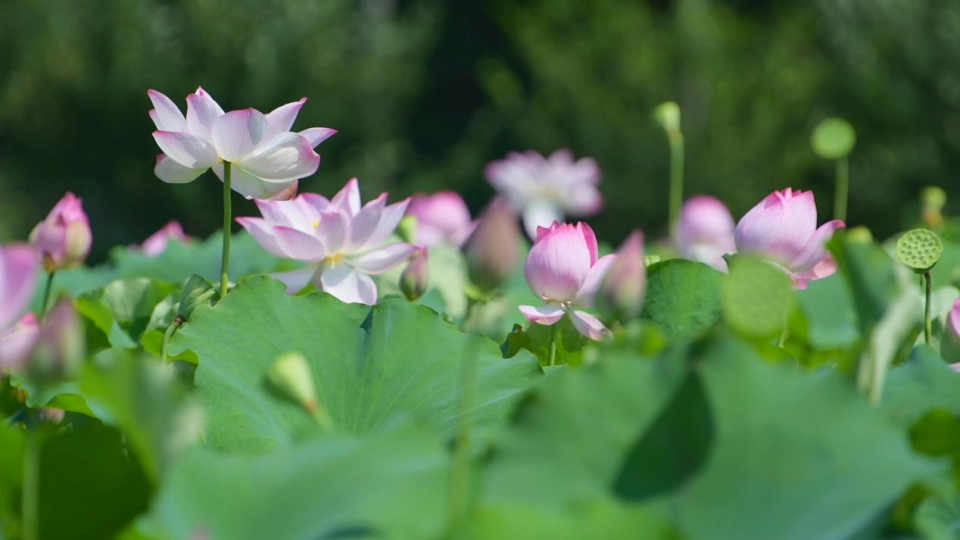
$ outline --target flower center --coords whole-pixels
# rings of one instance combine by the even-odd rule
[[[318,229],[320,224],[320,219],[318,219],[311,222],[311,226],[315,229]]]
[[[337,254],[330,255],[325,258],[325,261],[328,263],[335,264],[341,262],[345,256],[341,253],[335,253]]]

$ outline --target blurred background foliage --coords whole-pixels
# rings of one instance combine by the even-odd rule
[[[737,217],[770,191],[788,186],[815,190],[824,219],[833,197],[833,166],[815,157],[809,145],[810,130],[826,116],[843,116],[858,129],[858,144],[852,156],[850,224],[867,224],[881,237],[912,223],[919,187],[938,184],[960,198],[954,174],[960,163],[960,5],[952,0],[824,0],[805,2],[762,0],[535,0],[531,1],[349,0],[3,0],[0,4],[0,240],[22,239],[67,189],[83,197],[95,231],[94,259],[102,258],[111,245],[139,242],[171,218],[181,220],[189,234],[203,236],[219,228],[219,185],[210,174],[189,185],[166,185],[152,176],[155,148],[146,89],[156,88],[178,101],[201,84],[228,110],[251,106],[264,110],[308,96],[296,127],[327,126],[341,132],[318,149],[324,158],[317,176],[301,181],[301,189],[333,195],[351,175],[362,178],[366,198],[387,189],[397,198],[421,190],[456,189],[478,210],[493,193],[482,176],[483,165],[511,150],[571,148],[577,156],[594,156],[603,168],[606,209],[590,223],[613,244],[639,225],[652,237],[665,230],[667,150],[664,136],[649,118],[653,107],[670,98],[681,103],[687,148],[687,194],[708,193],[724,198]],[[239,215],[255,212],[250,202],[235,206]]]

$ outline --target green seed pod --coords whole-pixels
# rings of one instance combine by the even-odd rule
[[[938,236],[932,231],[925,229],[915,229],[905,233],[897,240],[896,250],[897,256],[902,263],[918,273],[924,273],[930,270],[939,260],[943,251],[943,246]]]
[[[821,122],[814,130],[811,137],[811,144],[815,153],[822,158],[835,160],[845,157],[853,150],[856,140],[856,132],[850,123],[840,118],[828,118]]]

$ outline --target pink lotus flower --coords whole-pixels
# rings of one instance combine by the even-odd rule
[[[296,117],[307,98],[284,105],[265,115],[253,108],[226,112],[200,87],[196,92],[187,96],[187,113],[185,117],[173,102],[160,92],[149,90],[148,95],[155,108],[148,113],[158,129],[152,134],[163,153],[158,156],[155,171],[157,177],[168,183],[186,183],[194,180],[210,168],[223,180],[223,161],[232,163],[231,188],[248,198],[267,199],[288,188],[299,179],[315,174],[321,157],[312,149],[337,132],[328,128],[312,128],[296,133],[290,131]]]
[[[386,206],[387,193],[361,207],[358,181],[354,177],[331,201],[314,193],[304,193],[289,201],[256,201],[264,218],[236,218],[266,251],[276,256],[312,263],[307,268],[274,275],[287,285],[287,292],[293,294],[303,289],[310,283],[345,302],[376,304],[378,288],[369,276],[387,272],[411,256],[417,247],[404,243],[384,244],[399,224],[409,203],[409,199]]]
[[[421,246],[431,246],[444,243],[459,247],[465,240],[472,230],[470,213],[462,197],[453,191],[442,191],[429,195],[419,194],[412,197],[407,213],[417,219],[417,224],[415,236],[415,243]]]
[[[171,221],[149,237],[142,243],[140,247],[143,253],[149,257],[155,257],[161,255],[166,249],[170,240],[186,244],[191,238],[185,234],[181,225],[178,221]]]
[[[735,244],[739,252],[761,255],[778,264],[793,279],[795,288],[805,289],[809,281],[829,276],[836,271],[836,262],[827,250],[825,244],[832,236],[835,230],[845,226],[841,220],[834,220],[816,228],[817,212],[812,192],[794,191],[788,189],[774,192],[749,211],[740,221],[735,230]]]
[[[616,259],[609,267],[598,291],[596,301],[599,312],[610,319],[625,322],[639,316],[641,312],[646,282],[646,269],[643,262],[643,234],[639,231],[634,231],[621,245],[616,254]]]
[[[602,208],[602,198],[597,188],[601,175],[599,168],[593,158],[584,158],[574,161],[570,150],[560,149],[547,158],[534,151],[507,154],[506,159],[488,164],[486,168],[486,176],[491,185],[507,198],[518,212],[522,213],[526,231],[531,238],[536,238],[538,227],[548,227],[555,221],[562,221],[565,215],[588,216],[596,214]]]
[[[21,369],[34,348],[40,336],[40,325],[34,313],[27,313],[13,326],[0,333],[0,371],[17,371]]]
[[[610,332],[597,318],[574,307],[592,307],[595,294],[611,264],[616,260],[616,255],[608,255],[598,259],[597,242],[595,234],[589,226],[581,222],[575,225],[554,223],[548,228],[539,227],[536,239],[527,259],[525,267],[525,277],[533,293],[548,303],[544,307],[520,306],[520,310],[530,322],[545,325],[553,325],[562,319],[565,314],[570,313],[574,326],[584,335],[597,341]]]
[[[0,332],[4,331],[16,321],[26,308],[32,298],[40,263],[39,257],[36,250],[31,246],[23,244],[13,244],[0,247]]]
[[[706,196],[695,196],[685,202],[682,209],[674,243],[683,258],[704,263],[722,271],[727,268],[723,255],[736,251],[734,236],[735,223],[727,207],[717,198]]]
[[[45,270],[48,272],[75,267],[83,262],[88,255],[92,242],[92,233],[87,216],[82,207],[82,201],[72,193],[68,192],[57,203],[45,219],[34,228],[30,236],[30,241],[40,252]]]

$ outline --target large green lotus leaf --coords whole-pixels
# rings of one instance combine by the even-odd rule
[[[431,418],[441,430],[451,431],[461,414],[461,364],[468,358],[478,364],[471,417],[478,435],[495,426],[512,410],[512,404],[543,376],[535,357],[524,351],[512,359],[504,360],[497,345],[483,337],[461,333],[456,327],[443,321],[433,310],[394,298],[373,307],[344,303],[324,293],[288,297],[281,283],[265,276],[254,276],[242,282],[214,307],[203,306],[195,310],[190,321],[177,332],[170,346],[174,356],[190,348],[198,355],[200,364],[195,375],[196,393],[208,413],[207,443],[218,448],[256,451],[280,446],[315,428],[309,415],[293,403],[278,398],[266,382],[265,372],[279,354],[297,350],[308,359],[320,399],[340,433],[363,433],[376,427],[391,414],[400,411],[413,412]]]
[[[913,454],[903,431],[889,421],[880,410],[870,407],[842,376],[833,372],[812,373],[799,370],[793,365],[762,363],[746,344],[721,339],[705,357],[699,369],[710,402],[715,432],[715,443],[704,469],[680,490],[675,499],[679,522],[691,540],[726,538],[776,538],[780,540],[848,539],[917,479],[940,470],[936,463]]]
[[[861,335],[867,335],[885,314],[888,306],[897,294],[898,286],[893,261],[890,256],[880,245],[867,241],[852,239],[847,234],[837,234],[827,244],[837,261],[857,311]]]
[[[935,350],[925,345],[915,348],[908,360],[902,364],[891,369],[887,377],[883,393],[882,406],[884,411],[897,422],[905,426],[911,425],[928,412],[935,409],[945,410],[955,415],[960,415],[960,373],[953,372]]]
[[[841,273],[835,273],[825,278],[809,282],[807,290],[797,291],[796,297],[807,322],[807,336],[809,344],[815,349],[826,349],[850,347],[856,343],[859,337],[859,329],[857,325],[857,315],[854,309],[852,298]]]
[[[0,427],[0,522],[4,522],[15,515],[9,503],[17,497],[22,478],[23,466],[24,433],[22,429],[2,423]]]
[[[947,495],[933,495],[924,500],[916,510],[914,516],[914,523],[917,531],[921,533],[925,540],[957,540],[960,529],[960,495],[954,492]]]
[[[674,259],[651,265],[648,269],[648,279],[644,306],[643,317],[656,322],[670,338],[685,338],[694,336],[708,329],[716,323],[720,316],[721,308],[720,287],[723,274],[704,264],[680,259]]]
[[[135,278],[115,281],[104,287],[83,294],[75,302],[78,311],[89,319],[103,332],[111,346],[117,348],[135,348],[149,324],[156,306],[165,300],[178,288],[174,285],[144,278]]]
[[[141,522],[140,530],[148,536],[173,540],[203,537],[234,540],[367,539],[426,539],[439,537],[444,524],[448,459],[440,440],[428,429],[405,422],[386,425],[382,431],[357,438],[340,435],[319,437],[300,446],[283,449],[258,457],[227,456],[205,449],[197,449],[184,457],[168,477],[147,518]]]

